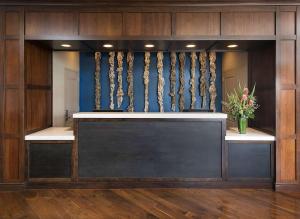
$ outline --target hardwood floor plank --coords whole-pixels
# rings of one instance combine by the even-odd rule
[[[113,189],[109,190],[89,189],[52,189],[16,191],[0,191],[0,219],[26,219],[61,219],[103,219],[116,219],[131,218],[135,219],[176,218],[182,219],[187,218],[256,218],[282,218],[286,219],[293,218],[300,218],[300,197],[295,195],[280,193],[265,189],[207,189],[183,188],[181,189]]]

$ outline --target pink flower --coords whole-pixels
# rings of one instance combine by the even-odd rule
[[[249,91],[248,88],[244,88],[243,93],[244,95],[248,95]]]
[[[253,106],[254,101],[250,99],[249,101],[249,105],[252,106]]]
[[[243,93],[242,98],[243,101],[247,100],[248,97],[245,93],[244,95]]]

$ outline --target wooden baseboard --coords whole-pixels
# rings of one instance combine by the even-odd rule
[[[23,183],[0,183],[0,191],[9,191],[24,190],[25,188],[25,184]]]
[[[276,183],[275,188],[276,191],[281,192],[300,192],[300,184],[292,184],[280,183]]]

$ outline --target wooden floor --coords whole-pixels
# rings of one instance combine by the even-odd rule
[[[291,195],[276,193],[270,190],[244,189],[127,189],[105,190],[81,190],[37,190],[15,191],[11,192],[3,191],[0,192],[0,218],[28,218],[32,219],[37,218],[48,219],[65,218],[86,218],[90,219],[97,218],[184,218],[275,218],[300,218],[300,199]]]

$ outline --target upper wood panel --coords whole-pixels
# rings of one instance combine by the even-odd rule
[[[285,85],[294,85],[295,83],[295,41],[293,40],[285,40],[280,42],[280,76],[279,74],[280,80],[280,84]]]
[[[296,30],[295,20],[296,14],[295,12],[280,12],[280,35],[294,35]]]
[[[169,13],[125,13],[124,16],[124,31],[125,36],[171,36],[171,14]]]
[[[20,32],[20,16],[18,12],[6,12],[5,15],[5,34],[9,36],[10,35],[16,35],[18,36]]]
[[[30,36],[44,36],[51,35],[64,36],[73,35],[77,34],[77,29],[75,20],[75,16],[73,12],[27,12],[25,16],[25,35]]]
[[[51,50],[49,50],[32,43],[26,43],[25,50],[25,54],[26,58],[25,63],[25,81],[26,85],[30,85],[49,86],[51,85],[51,73],[52,58],[52,54]]]
[[[122,14],[120,13],[80,13],[79,18],[79,34],[82,36],[121,36],[122,34]]]
[[[20,78],[20,49],[19,40],[6,40],[5,43],[5,68],[5,77],[6,85],[18,85]]]
[[[245,36],[258,36],[275,35],[275,12],[225,12],[221,14],[222,24],[222,35],[232,36],[236,35]]]
[[[175,16],[175,29],[174,31],[176,36],[190,36],[211,35],[220,35],[220,13],[176,13]]]

